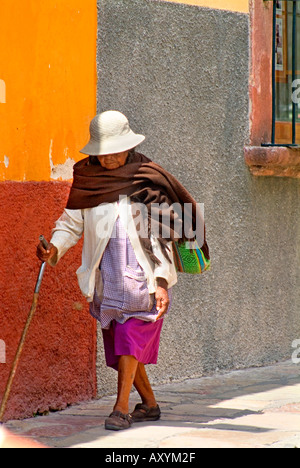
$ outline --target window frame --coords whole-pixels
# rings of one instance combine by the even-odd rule
[[[272,119],[272,43],[273,21],[273,3],[269,0],[249,0],[250,25],[249,34],[250,41],[249,86],[249,138],[244,147],[244,161],[251,175],[257,177],[279,177],[300,179],[300,146],[295,147],[283,146],[269,146],[271,141]]]
[[[292,98],[293,93],[291,93],[292,117],[291,122],[280,121],[276,119],[276,85],[277,81],[276,68],[276,36],[277,14],[277,7],[276,0],[268,0],[273,2],[273,16],[272,39],[272,118],[271,143],[262,143],[262,146],[285,147],[300,148],[300,144],[296,142],[300,139],[300,123],[297,123],[296,115],[298,105],[300,108],[300,103],[298,103],[294,100]],[[288,2],[293,2],[292,36],[292,88],[297,79],[297,36],[300,35],[300,31],[297,31],[297,8],[300,3],[300,0],[281,0],[286,3],[286,12],[288,11],[287,6]],[[277,138],[276,137],[280,131],[283,135],[291,133],[292,137],[290,142],[280,142],[276,143]],[[289,139],[284,137],[284,141]]]

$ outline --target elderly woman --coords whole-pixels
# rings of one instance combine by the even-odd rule
[[[107,365],[118,371],[118,395],[113,411],[105,422],[106,429],[113,430],[128,429],[133,422],[156,420],[160,418],[160,410],[147,376],[145,364],[157,364],[161,329],[171,301],[171,289],[177,282],[172,246],[173,240],[182,240],[190,237],[182,234],[180,215],[173,210],[174,203],[182,207],[187,203],[196,206],[195,201],[178,181],[161,167],[134,150],[146,137],[132,132],[126,117],[118,111],[108,111],[97,115],[90,124],[90,142],[80,151],[89,156],[74,165],[74,178],[66,209],[56,224],[51,241],[46,251],[41,243],[37,249],[38,257],[54,266],[70,247],[75,245],[84,233],[82,265],[77,272],[80,288],[90,305],[90,313],[101,323]],[[143,400],[129,415],[129,397],[133,384]],[[208,247],[203,237],[203,247],[208,258]]]

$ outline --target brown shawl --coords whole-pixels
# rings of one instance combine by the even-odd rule
[[[160,225],[155,227],[159,229],[160,235],[157,237],[161,244],[165,256],[169,259],[166,250],[166,242],[176,240],[180,242],[196,239],[201,239],[202,249],[206,257],[209,258],[209,250],[205,238],[204,220],[201,227],[195,218],[199,213],[199,207],[193,198],[177,179],[161,167],[140,153],[135,153],[125,165],[117,169],[107,170],[100,165],[91,165],[87,157],[74,165],[74,177],[67,205],[67,209],[82,209],[95,207],[103,203],[111,203],[119,200],[119,196],[129,196],[133,202],[143,203],[147,207],[149,220],[148,226],[149,231],[147,236],[140,236],[144,247],[150,257],[155,263],[159,263],[152,251],[150,239],[150,232],[156,222]],[[182,222],[182,232],[178,232],[178,216],[171,207],[175,203],[182,207],[182,213],[189,212]],[[164,219],[169,219],[169,235],[166,239],[163,234]],[[190,204],[191,209],[185,211],[184,204]],[[159,209],[153,210],[154,204],[160,205]],[[185,228],[189,224],[189,229]]]

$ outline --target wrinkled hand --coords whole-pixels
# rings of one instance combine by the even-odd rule
[[[169,306],[170,300],[169,302],[168,287],[167,281],[161,278],[157,279],[158,286],[155,294],[156,304],[156,308],[158,312],[158,314],[156,320],[158,320],[164,316],[167,312]]]
[[[41,261],[46,262],[52,259],[56,256],[57,256],[58,251],[56,247],[53,244],[49,243],[47,249],[45,249],[42,243],[41,241],[37,247],[37,251],[36,252],[37,256]]]

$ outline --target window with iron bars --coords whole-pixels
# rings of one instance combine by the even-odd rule
[[[272,133],[271,142],[262,146],[283,146],[300,147],[300,0],[271,0],[273,3],[273,46],[272,69],[272,94],[273,98],[272,107]]]

